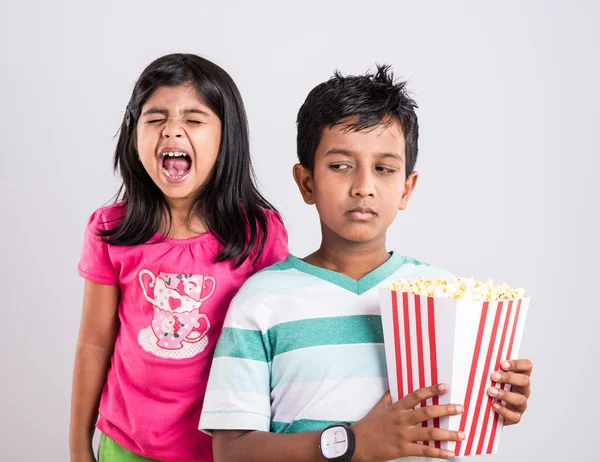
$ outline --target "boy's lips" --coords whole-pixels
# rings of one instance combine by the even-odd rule
[[[352,209],[347,212],[348,215],[355,220],[360,221],[367,221],[374,218],[378,215],[373,208],[367,207],[357,207]]]

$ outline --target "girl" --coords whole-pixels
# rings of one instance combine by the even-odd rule
[[[95,421],[102,432],[99,461],[131,461],[135,460],[212,461],[210,437],[197,430],[214,347],[230,300],[244,281],[252,274],[287,257],[287,234],[278,214],[256,189],[250,157],[246,113],[238,90],[227,72],[208,60],[189,54],[173,54],[157,59],[146,68],[135,85],[120,131],[114,162],[124,181],[118,196],[123,200],[94,212],[88,223],[78,272],[86,280],[82,315],[74,371],[70,439],[71,462],[95,461],[92,445]]]

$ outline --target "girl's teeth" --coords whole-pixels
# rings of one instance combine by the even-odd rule
[[[187,175],[187,172],[183,172],[179,175],[171,175],[169,171],[167,169],[163,169],[163,170],[168,177],[171,178],[176,179],[181,178],[186,175]]]

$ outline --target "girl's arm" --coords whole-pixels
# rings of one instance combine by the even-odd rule
[[[84,293],[83,310],[77,345],[73,377],[71,411],[70,434],[70,452],[71,462],[82,462],[95,461],[92,445],[92,440],[97,417],[100,397],[106,378],[119,326],[118,313],[117,309],[120,295],[119,285],[105,285],[86,280]]]

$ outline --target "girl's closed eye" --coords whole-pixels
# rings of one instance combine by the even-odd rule
[[[161,119],[152,119],[147,121],[146,123],[151,124],[157,124],[166,122],[167,119],[163,118],[159,118]],[[193,119],[187,119],[186,122],[192,124],[198,125],[203,123],[202,121]]]

